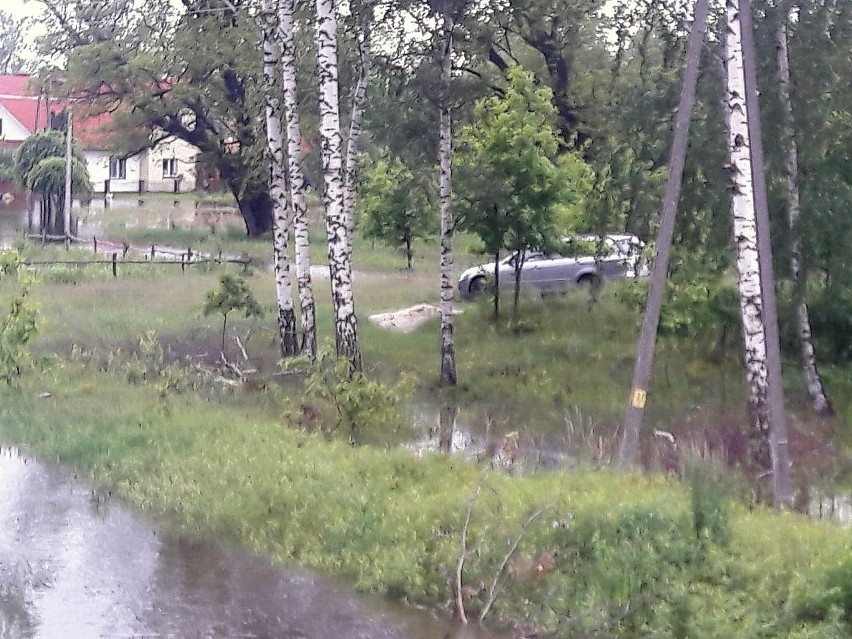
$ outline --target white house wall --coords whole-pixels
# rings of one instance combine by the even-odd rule
[[[146,152],[147,158],[146,165],[147,169],[146,190],[151,191],[173,192],[177,191],[182,192],[193,191],[196,187],[196,166],[199,150],[185,141],[174,138],[168,138]],[[177,178],[163,176],[163,160],[175,159],[177,164]]]
[[[84,151],[93,191],[97,193],[104,193],[106,189],[106,181],[109,180],[109,191],[114,193],[133,192],[140,192],[141,168],[140,154],[126,158],[126,166],[125,179],[110,179],[110,153],[105,151]]]
[[[31,133],[0,103],[0,121],[2,121],[2,135],[0,135],[0,140],[11,143],[19,143],[24,141]]]

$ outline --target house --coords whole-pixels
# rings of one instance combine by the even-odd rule
[[[147,192],[188,192],[196,189],[196,167],[199,151],[196,147],[173,137],[164,138],[151,148],[130,156],[118,154],[121,133],[114,127],[110,113],[100,115],[75,117],[72,130],[76,144],[84,153],[93,189],[96,193]],[[18,147],[30,134],[53,127],[58,118],[63,118],[68,104],[40,92],[32,86],[28,75],[0,75],[0,146]]]
[[[49,126],[50,110],[46,96],[40,95],[33,95],[29,88],[29,75],[0,75],[0,146],[16,148],[30,135],[34,132],[45,129]]]

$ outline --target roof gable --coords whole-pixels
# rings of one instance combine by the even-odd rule
[[[47,98],[39,93],[30,83],[30,76],[17,74],[19,75],[0,75],[0,103],[14,120],[30,134],[47,127],[49,119],[49,107]]]

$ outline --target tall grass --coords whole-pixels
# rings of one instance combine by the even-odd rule
[[[1,392],[0,431],[6,441],[25,443],[39,454],[76,467],[97,482],[111,486],[139,507],[172,516],[188,527],[230,537],[284,559],[349,575],[360,588],[391,593],[414,603],[443,607],[451,599],[467,500],[479,483],[484,487],[473,505],[466,543],[477,550],[467,558],[462,575],[467,612],[474,615],[487,602],[491,580],[498,574],[501,591],[492,614],[494,620],[525,622],[531,629],[563,635],[627,637],[843,637],[851,630],[842,594],[851,582],[841,562],[852,552],[848,531],[812,524],[800,517],[732,506],[723,512],[705,499],[697,508],[684,488],[669,480],[588,471],[513,479],[456,458],[437,456],[418,458],[408,450],[356,448],[285,428],[243,399],[159,393],[153,384],[134,384],[71,362],[29,376],[20,392]],[[724,538],[696,538],[695,508],[710,510],[726,531]],[[544,516],[525,533],[504,574],[498,569],[530,514],[544,507]]]

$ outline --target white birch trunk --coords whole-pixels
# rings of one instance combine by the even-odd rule
[[[801,361],[807,388],[814,412],[821,415],[833,415],[832,405],[825,392],[817,366],[806,297],[806,283],[802,268],[800,236],[797,228],[800,214],[800,196],[798,184],[798,167],[797,146],[795,138],[795,125],[790,94],[790,78],[787,24],[787,15],[780,15],[776,37],[779,74],[779,90],[783,116],[783,136],[786,149],[785,160],[785,173],[788,195],[788,220],[792,238],[790,264],[795,286],[796,310]]]
[[[344,216],[350,244],[355,228],[355,216],[357,167],[360,137],[363,121],[367,89],[369,81],[372,60],[371,39],[371,31],[373,15],[372,8],[367,8],[363,17],[362,35],[359,45],[360,69],[359,75],[353,95],[351,111],[349,134],[347,141],[344,183]]]
[[[726,96],[729,160],[730,164],[734,236],[739,287],[739,295],[745,350],[745,363],[752,423],[757,449],[754,457],[765,468],[770,468],[769,441],[767,349],[762,313],[763,306],[758,251],[748,116],[745,98],[745,82],[740,24],[738,18],[740,0],[726,0],[727,17],[726,62]]]
[[[337,51],[337,9],[335,0],[317,0],[317,50],[319,85],[320,129],[322,164],[328,247],[328,256],[335,327],[335,339],[337,355],[348,359],[353,370],[358,371],[362,367],[352,286],[352,271],[350,257],[349,238],[344,217],[343,198],[342,143],[340,129]]]
[[[440,265],[440,310],[441,364],[440,383],[444,386],[455,386],[457,382],[454,339],[453,298],[455,288],[453,274],[453,246],[454,218],[452,204],[452,138],[450,100],[450,88],[453,42],[453,21],[448,10],[445,6],[443,25],[444,41],[443,45],[441,78],[442,82],[439,147],[440,165],[440,196],[441,218]]]
[[[294,0],[279,0],[279,40],[281,48],[282,79],[288,148],[287,153],[290,195],[292,207],[295,250],[295,267],[300,306],[302,337],[302,353],[311,360],[315,359],[317,351],[316,318],[309,257],[309,234],[307,221],[306,182],[302,167],[301,135],[297,87],[294,29]]]
[[[273,204],[273,247],[274,269],[281,353],[285,356],[294,355],[298,352],[296,334],[296,321],[290,282],[290,267],[288,251],[289,229],[287,205],[286,172],[282,142],[281,120],[282,106],[278,96],[278,86],[276,80],[279,52],[276,37],[277,20],[270,0],[262,0],[259,17],[262,39],[264,85],[266,108],[267,141],[270,158],[270,194]]]

